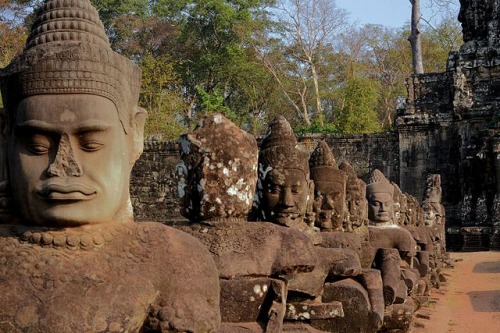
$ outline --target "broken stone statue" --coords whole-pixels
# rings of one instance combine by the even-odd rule
[[[193,132],[180,138],[181,158],[178,169],[180,179],[179,193],[181,204],[181,213],[191,221],[188,225],[178,225],[177,227],[197,237],[209,250],[213,256],[218,267],[221,287],[221,307],[222,325],[219,332],[262,332],[277,333],[282,331],[286,313],[287,291],[287,276],[310,272],[316,265],[317,261],[315,248],[309,238],[301,231],[267,222],[248,222],[247,217],[252,206],[257,178],[258,147],[255,138],[238,127],[220,114],[214,114],[204,118]],[[341,311],[341,304],[335,303],[337,311]]]

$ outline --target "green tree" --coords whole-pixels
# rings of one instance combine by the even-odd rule
[[[173,64],[172,59],[167,56],[154,56],[148,53],[141,58],[141,68],[143,72],[143,76],[140,99],[140,105],[148,110],[149,114],[146,123],[145,134],[161,134],[168,139],[175,139],[181,134],[186,131],[186,127],[182,125],[180,116],[188,106],[187,105],[179,92],[181,88],[179,79],[173,70]]]
[[[195,121],[198,116],[203,114],[201,107],[200,90],[210,94],[218,94],[224,98],[223,105],[228,107],[242,122],[248,112],[255,112],[255,106],[262,103],[263,93],[256,94],[254,88],[266,86],[267,77],[265,72],[260,64],[256,62],[246,43],[259,25],[257,22],[266,1],[262,0],[243,1],[239,0],[195,0],[184,8],[185,18],[182,24],[178,41],[181,46],[178,55],[179,62],[176,68],[182,79],[185,90],[186,98],[193,100],[192,107],[186,118],[188,123]]]
[[[423,58],[425,59],[424,65],[426,72],[442,72],[446,71],[446,61],[450,52],[458,50],[463,43],[462,32],[461,26],[454,16],[444,17],[435,27],[429,26],[425,28],[422,39]]]
[[[338,110],[337,125],[341,133],[351,134],[370,133],[381,132],[381,127],[377,115],[373,107],[377,105],[378,94],[374,81],[360,77],[353,77],[346,82],[345,86],[339,89],[338,94],[343,103],[342,107]]]

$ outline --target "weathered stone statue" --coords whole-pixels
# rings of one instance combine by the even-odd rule
[[[345,199],[347,175],[337,167],[332,153],[326,142],[321,141],[313,152],[309,161],[311,173],[311,179],[315,186],[313,207],[316,218],[316,226],[321,229],[321,242],[316,249],[319,260],[318,264],[312,272],[292,278],[289,283],[289,300],[288,309],[294,309],[294,316],[287,316],[287,326],[294,320],[307,320],[312,327],[330,332],[350,330],[368,332],[375,332],[381,325],[383,314],[383,301],[380,272],[376,271],[362,271],[359,257],[361,253],[361,246],[360,237],[347,227],[347,212]],[[326,313],[317,315],[322,311],[332,307],[334,301],[341,301],[345,316],[330,316]]]
[[[140,70],[128,60],[112,51],[97,12],[87,0],[47,0],[38,13],[24,52],[0,73],[2,92],[6,109],[6,126],[2,132],[6,135],[8,166],[15,218],[0,227],[0,332],[217,332],[220,323],[219,302],[219,284],[216,267],[208,251],[194,238],[182,232],[154,223],[134,223],[129,196],[129,180],[131,169],[142,150],[145,111],[137,106],[140,82]]]
[[[394,208],[393,210],[394,201],[393,197],[394,193],[394,187],[385,177],[380,171],[376,169],[372,173],[368,182],[367,187],[368,213],[368,217],[371,225],[381,227],[385,227],[395,225],[394,220]]]
[[[315,220],[309,216],[313,209],[307,205],[312,201],[314,185],[310,180],[309,157],[307,153],[297,148],[297,140],[289,123],[284,117],[278,116],[272,122],[264,139],[261,144],[259,155],[257,192],[254,204],[260,220],[273,222],[280,225],[294,228],[303,231],[318,243],[318,238],[311,225]]]
[[[426,189],[424,195],[422,206],[426,214],[425,225],[431,226],[438,225],[445,225],[445,211],[444,207],[441,203],[442,197],[441,182],[441,178],[439,174],[429,174],[427,178],[426,185]]]
[[[366,184],[362,179],[358,178],[354,169],[347,161],[344,161],[340,164],[339,169],[345,172],[348,176],[346,190],[346,200],[349,214],[348,215],[349,224],[356,233],[356,230],[368,225],[368,215],[366,195]]]
[[[330,149],[325,141],[321,141],[313,152],[310,159],[310,164],[311,178],[314,182],[314,199],[313,208],[316,218],[315,226],[328,231],[343,231],[345,226],[346,231],[352,231],[345,221],[347,220],[346,197],[347,174],[338,168],[332,153]]]
[[[178,227],[196,237],[209,249],[218,267],[221,287],[221,307],[222,325],[219,332],[233,333],[243,329],[247,332],[281,332],[287,311],[287,282],[291,276],[296,276],[312,271],[317,264],[316,251],[310,239],[299,230],[267,222],[247,222],[247,216],[252,206],[257,178],[258,147],[255,138],[238,127],[220,114],[214,114],[204,118],[193,132],[180,138],[181,158],[178,169],[181,177],[179,193],[183,215],[190,219],[190,224]],[[336,308],[341,310],[341,306],[337,301]]]
[[[385,330],[399,329],[403,332],[408,331],[412,324],[413,319],[412,315],[418,305],[408,296],[413,287],[409,282],[416,284],[418,279],[415,275],[414,279],[404,279],[406,270],[411,274],[412,262],[416,255],[417,245],[410,232],[398,226],[394,221],[394,198],[395,186],[378,170],[374,170],[369,177],[366,194],[369,204],[368,208],[370,244],[373,250],[374,258],[373,264],[381,271],[383,287],[383,292],[386,309],[384,320],[384,326]]]

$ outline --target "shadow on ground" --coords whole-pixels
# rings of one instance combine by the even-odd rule
[[[490,291],[474,291],[467,293],[470,299],[474,311],[479,312],[500,312],[500,290],[494,290]]]
[[[474,266],[473,272],[476,273],[500,273],[500,261],[490,261],[492,262],[487,262],[479,263]]]

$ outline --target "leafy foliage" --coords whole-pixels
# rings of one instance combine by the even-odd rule
[[[376,87],[373,81],[365,78],[355,77],[348,80],[345,85],[339,91],[340,98],[343,100],[343,106],[338,112],[337,122],[339,128],[342,133],[350,134],[371,133],[380,132],[381,128],[374,108],[377,104],[378,97]]]
[[[193,127],[200,117],[213,112],[221,112],[244,129],[258,135],[264,131],[267,123],[278,114],[286,116],[298,133],[370,133],[390,128],[398,103],[406,97],[405,78],[412,73],[410,48],[407,40],[408,28],[394,29],[371,25],[352,27],[347,24],[345,14],[337,8],[335,0],[127,0],[90,0],[99,11],[114,49],[130,58],[142,68],[144,78],[139,103],[149,112],[146,133],[159,133],[168,138],[173,138]],[[37,0],[0,1],[0,67],[7,65],[15,55],[22,51],[27,29],[33,17],[32,13],[43,1]],[[444,19],[433,28],[425,27],[422,32],[422,46],[426,71],[443,71],[449,51],[456,50],[461,42],[460,28],[454,17]]]

